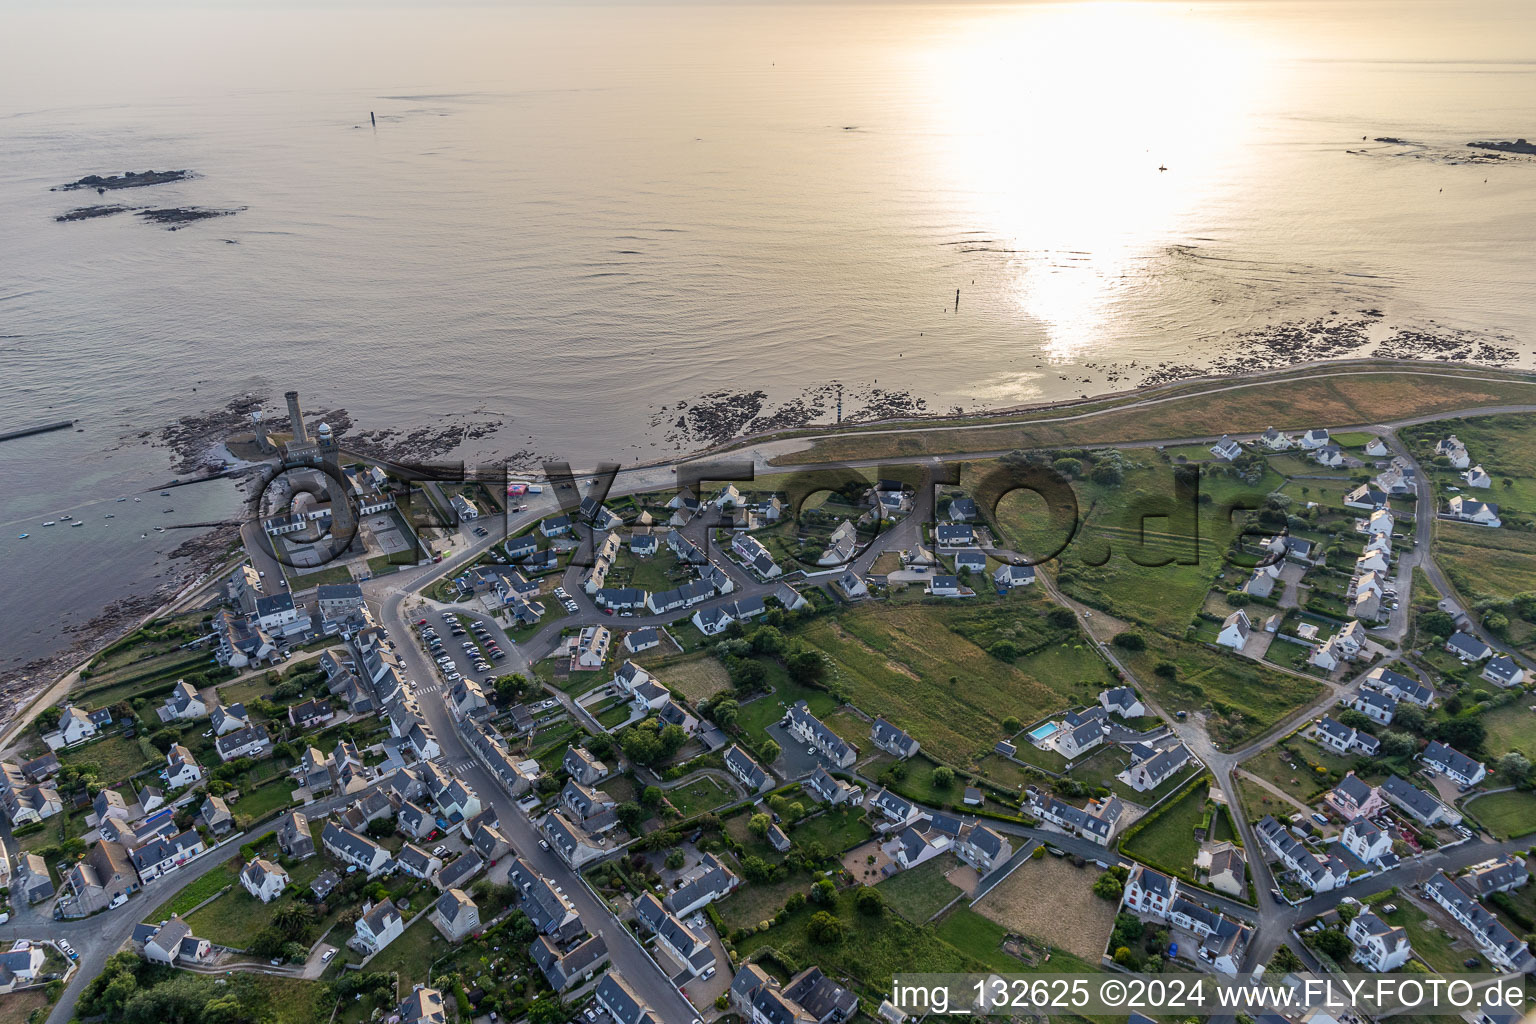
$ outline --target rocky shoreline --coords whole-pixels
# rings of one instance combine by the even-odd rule
[[[143,172],[127,171],[120,175],[103,176],[95,174],[87,175],[75,181],[51,188],[50,191],[70,191],[91,188],[95,189],[100,193],[107,191],[150,186],[187,180],[195,176],[192,171],[184,169],[172,171],[160,171],[150,170]]]

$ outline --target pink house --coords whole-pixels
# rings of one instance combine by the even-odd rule
[[[1372,817],[1385,808],[1385,803],[1378,789],[1363,782],[1350,771],[1326,797],[1327,803],[1347,821],[1360,817]]]

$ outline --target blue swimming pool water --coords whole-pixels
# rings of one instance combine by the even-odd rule
[[[1048,737],[1058,730],[1059,726],[1053,722],[1039,726],[1028,733],[1029,737],[1035,741],[1040,741]]]

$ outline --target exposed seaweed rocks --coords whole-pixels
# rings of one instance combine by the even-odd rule
[[[135,215],[171,231],[180,230],[190,224],[209,219],[234,215],[240,210],[232,209],[212,209],[196,207],[178,207],[159,209],[142,209]]]
[[[92,188],[101,193],[111,190],[117,190],[150,186],[181,181],[194,177],[193,172],[184,169],[172,171],[160,171],[150,170],[142,172],[126,171],[120,175],[104,176],[95,174],[87,175],[75,181],[54,187],[49,191],[69,191]]]
[[[93,205],[73,209],[59,215],[54,218],[56,222],[75,222],[106,217],[129,211],[135,208],[122,205]]]

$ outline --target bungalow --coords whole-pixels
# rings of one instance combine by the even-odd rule
[[[921,810],[909,801],[881,787],[874,787],[864,797],[864,805],[868,810],[878,811],[890,827],[901,827],[911,824],[922,814]]]
[[[1407,931],[1402,927],[1389,925],[1369,910],[1359,914],[1349,923],[1346,934],[1355,947],[1351,959],[1370,971],[1385,972],[1394,970],[1404,965],[1410,959],[1412,952]]]
[[[1245,895],[1247,884],[1246,863],[1242,850],[1231,842],[1204,843],[1196,858],[1195,867],[1205,873],[1208,884],[1214,889],[1240,898]]]
[[[833,566],[844,565],[851,561],[856,553],[858,541],[857,528],[848,520],[844,520],[830,535],[828,544],[819,557],[817,563],[821,566]]]
[[[400,1003],[394,1016],[399,1019],[400,1024],[446,1024],[447,1018],[441,991],[417,984],[410,994]]]
[[[1285,451],[1292,447],[1292,438],[1270,425],[1260,438],[1260,442],[1271,451]]]
[[[975,537],[973,528],[968,523],[941,523],[935,527],[935,538],[937,545],[941,548],[954,548],[975,546]]]
[[[1173,776],[1192,760],[1191,752],[1181,743],[1175,742],[1163,749],[1156,749],[1147,756],[1134,761],[1129,767],[1116,776],[1137,792],[1145,792],[1155,789]]]
[[[1431,688],[1397,672],[1379,666],[1367,673],[1363,680],[1364,685],[1387,695],[1397,701],[1408,701],[1423,707],[1428,707],[1433,703],[1434,695]]]
[[[906,758],[915,755],[920,747],[919,742],[899,728],[890,723],[881,716],[877,716],[871,728],[871,741],[879,748],[899,758]]]
[[[964,523],[971,522],[977,519],[979,515],[978,507],[972,498],[964,496],[957,496],[950,501],[947,511],[947,517],[951,523]]]
[[[1483,780],[1487,774],[1485,765],[1438,741],[1430,741],[1419,755],[1419,759],[1432,771],[1445,775],[1459,786],[1465,788],[1475,785]]]
[[[89,714],[82,709],[69,705],[64,708],[59,720],[58,734],[64,746],[71,746],[95,737],[98,733],[98,727]]]
[[[1243,449],[1239,443],[1227,435],[1223,435],[1218,442],[1209,449],[1213,456],[1220,460],[1227,461],[1232,461],[1241,456]]]
[[[1364,782],[1351,771],[1326,795],[1325,800],[1347,821],[1357,818],[1376,816],[1384,807],[1384,801],[1378,789]]]
[[[215,734],[221,736],[239,729],[247,727],[251,724],[249,713],[244,707],[243,703],[235,703],[227,707],[216,704],[209,711],[211,725]]]
[[[632,654],[636,654],[659,646],[661,642],[659,630],[655,627],[646,627],[628,632],[624,638],[623,645],[626,651]]]
[[[1380,792],[1386,800],[1426,826],[1445,825],[1451,826],[1461,823],[1462,815],[1429,794],[1394,774],[1388,776],[1380,788]]]
[[[226,762],[242,757],[262,757],[269,751],[271,744],[269,734],[263,725],[254,725],[243,728],[224,736],[220,736],[215,739],[215,747],[222,761]]]
[[[663,902],[668,910],[681,917],[729,894],[740,884],[740,879],[712,853],[706,853],[684,882],[665,897]]]
[[[1496,529],[1501,526],[1499,505],[1474,500],[1461,495],[1455,495],[1448,502],[1448,517],[1460,521]]]
[[[1505,655],[1498,655],[1490,659],[1481,674],[1482,678],[1501,687],[1511,687],[1521,684],[1525,676],[1524,670],[1511,658]]]
[[[539,530],[547,539],[566,535],[571,531],[571,521],[569,516],[563,514],[546,518],[540,522]]]
[[[341,862],[356,867],[370,878],[383,872],[391,859],[387,850],[352,829],[339,826],[328,821],[321,832],[321,844],[329,854]]]
[[[1147,712],[1145,705],[1141,702],[1133,689],[1127,686],[1120,686],[1101,691],[1098,696],[1099,703],[1107,713],[1113,714],[1125,719],[1136,719],[1146,716]]]
[[[747,789],[749,793],[756,793],[771,782],[771,777],[750,755],[737,744],[733,744],[727,751],[724,757],[726,767]]]
[[[1491,478],[1482,465],[1477,465],[1463,472],[1461,476],[1466,486],[1474,488],[1490,488],[1492,484]]]
[[[1384,509],[1389,506],[1389,496],[1384,492],[1369,484],[1363,483],[1349,491],[1343,496],[1343,504],[1348,507],[1370,510]]]
[[[241,884],[249,894],[264,903],[270,902],[282,893],[289,883],[289,875],[275,864],[262,858],[258,858],[249,862],[239,875]]]
[[[451,943],[460,943],[480,926],[480,916],[477,904],[461,890],[454,888],[446,891],[439,897],[430,914],[430,919],[439,932]]]
[[[1227,616],[1215,641],[1219,645],[1240,651],[1246,644],[1252,631],[1251,621],[1243,609],[1237,609]]]
[[[790,734],[805,742],[839,767],[850,767],[857,759],[857,749],[845,742],[811,713],[805,701],[801,700],[789,708],[782,722]]]
[[[174,915],[162,925],[142,924],[135,926],[132,935],[133,941],[139,945],[146,960],[167,965],[207,963],[212,960],[212,949],[210,941],[193,936],[190,927],[179,916]]]
[[[1472,634],[1462,631],[1457,631],[1448,638],[1444,646],[1447,651],[1457,656],[1464,664],[1475,663],[1489,657],[1493,650],[1484,642]]]
[[[1374,756],[1379,747],[1379,742],[1374,736],[1349,727],[1328,716],[1324,716],[1317,721],[1310,735],[1313,740],[1341,754],[1359,753],[1368,756]]]
[[[306,731],[313,729],[330,721],[335,717],[335,712],[329,700],[318,698],[312,698],[289,707],[288,714],[290,724]]]
[[[196,689],[184,680],[178,680],[164,704],[158,711],[160,717],[164,722],[190,720],[206,716],[208,712],[207,706]]]
[[[965,592],[958,576],[950,575],[935,575],[930,578],[927,588],[927,593],[934,596],[947,597],[951,598],[964,596]]]
[[[765,837],[777,853],[786,853],[791,849],[792,843],[779,824],[775,823],[769,826]]]
[[[1312,456],[1314,461],[1327,468],[1338,468],[1343,466],[1345,462],[1345,456],[1343,451],[1338,445],[1329,443],[1313,451]]]
[[[1001,588],[1010,589],[1031,584],[1035,581],[1036,576],[1034,566],[1005,564],[997,569],[993,575],[995,583]]]
[[[371,956],[386,947],[403,933],[404,927],[403,919],[392,900],[386,899],[377,904],[365,903],[363,912],[356,922],[353,937],[348,943],[367,956]]]
[[[1329,431],[1325,428],[1313,428],[1305,432],[1299,440],[1299,446],[1304,450],[1313,450],[1322,448],[1330,443]]]
[[[857,802],[861,791],[856,787],[833,777],[823,768],[819,766],[805,781],[803,786],[821,802],[835,806],[849,802]]]
[[[955,552],[953,558],[956,575],[967,572],[978,576],[985,571],[988,557],[979,549],[975,548],[964,548]]]
[[[1361,816],[1350,820],[1340,835],[1340,843],[1365,864],[1379,864],[1391,851],[1392,837],[1367,817]]]
[[[428,880],[442,870],[443,863],[440,857],[431,853],[411,842],[405,842],[395,857],[395,865],[406,874],[419,879]]]
[[[159,837],[137,848],[129,854],[129,858],[141,882],[145,884],[180,867],[204,852],[206,848],[199,834],[194,830],[190,830],[168,837]]]

